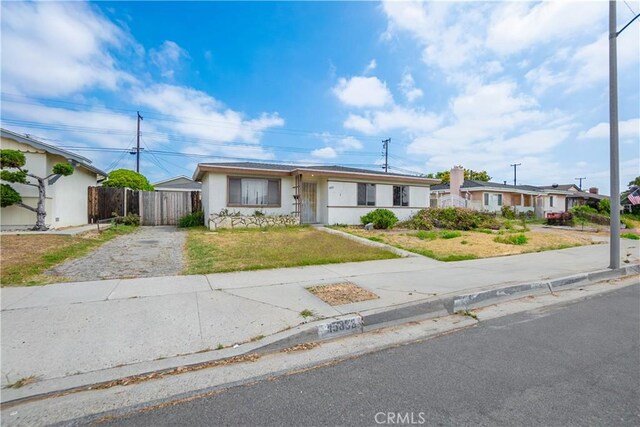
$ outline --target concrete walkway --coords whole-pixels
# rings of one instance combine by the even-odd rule
[[[549,279],[604,269],[608,266],[608,245],[594,245],[554,251],[452,263],[443,263],[421,257],[271,270],[191,276],[129,279],[56,284],[39,287],[5,288],[1,289],[2,350],[2,385],[34,375],[40,380],[57,378],[140,362],[149,361],[243,343],[293,327],[305,321],[300,312],[305,309],[313,310],[317,318],[338,316],[345,313],[363,313],[408,302],[424,300],[463,290]],[[377,293],[379,299],[335,307],[330,306],[306,291],[304,287],[345,281],[351,282]],[[638,262],[638,241],[623,240],[622,256],[633,264]]]

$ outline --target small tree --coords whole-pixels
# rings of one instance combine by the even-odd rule
[[[5,149],[0,150],[0,180],[12,183],[18,183],[33,186],[38,188],[38,202],[35,208],[23,203],[21,195],[12,187],[8,184],[2,183],[0,190],[0,205],[2,208],[14,205],[22,207],[36,213],[36,223],[33,229],[41,231],[47,230],[45,223],[46,214],[45,205],[47,180],[52,179],[56,180],[62,176],[68,176],[74,173],[74,169],[71,164],[63,163],[59,163],[53,166],[52,173],[45,177],[40,177],[30,173],[24,168],[26,161],[25,154],[17,150]],[[26,177],[34,179],[37,183],[29,182]]]
[[[475,171],[468,169],[464,169],[464,180],[470,180],[483,181],[487,182],[492,179],[486,171]],[[449,183],[450,179],[450,171],[446,170],[435,173],[430,173],[426,175],[427,178],[431,178],[440,179],[443,184]]]
[[[145,176],[137,172],[125,169],[118,169],[110,172],[108,175],[108,179],[101,184],[105,187],[128,188],[134,190],[153,191],[154,187],[149,182]]]

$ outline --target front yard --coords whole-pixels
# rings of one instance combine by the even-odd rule
[[[92,232],[77,236],[54,235],[40,234],[3,235],[0,239],[0,285],[5,286],[14,286],[37,285],[56,281],[55,277],[42,275],[46,270],[65,261],[84,256],[104,243],[120,235],[127,234],[135,230],[135,226],[119,225],[114,228],[110,228],[100,233]]]
[[[364,245],[354,241],[309,227],[302,226],[261,229],[241,229],[210,231],[203,227],[188,230],[186,247],[186,268],[183,274],[203,274],[221,272],[302,266],[398,258],[396,254],[377,248]]]
[[[460,231],[444,230],[440,231],[408,230],[376,230],[368,231],[358,227],[349,227],[340,229],[355,235],[403,249],[442,261],[455,261],[502,256],[567,248],[571,247],[595,244],[591,236],[577,232],[560,230],[542,231],[494,231],[490,230],[472,231]],[[517,238],[523,234],[525,238]]]

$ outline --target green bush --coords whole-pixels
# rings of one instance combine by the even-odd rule
[[[463,208],[449,207],[447,208],[431,208],[421,210],[410,219],[402,223],[403,226],[412,229],[429,230],[435,227],[452,230],[469,230],[479,228],[499,228],[495,215],[490,213],[479,212]]]
[[[443,239],[450,239],[459,237],[463,234],[459,231],[452,231],[446,230],[448,231],[443,231],[440,233],[440,237]]]
[[[639,235],[632,233],[624,233],[620,235],[622,236],[621,237],[628,239],[635,240],[640,240],[640,235]]]
[[[523,245],[528,242],[528,238],[523,234],[509,234],[511,235],[499,236],[495,237],[494,240],[495,242],[499,243],[515,245]]]
[[[204,211],[197,211],[192,213],[185,215],[179,219],[178,223],[178,227],[183,228],[202,226],[204,225]]]
[[[432,231],[418,230],[415,235],[420,239],[423,240],[433,240],[437,239],[438,235],[436,231]]]
[[[139,226],[140,224],[140,219],[139,215],[131,213],[126,214],[128,215],[122,216],[116,216],[115,221],[116,224],[130,225],[135,226]]]
[[[610,223],[610,219],[608,215],[601,214],[595,209],[591,207],[586,205],[571,207],[570,211],[577,219],[603,225],[607,225]]]
[[[603,199],[599,201],[597,210],[601,213],[606,215],[610,215],[610,203],[609,199]]]
[[[504,218],[509,219],[515,219],[516,217],[515,209],[509,206],[503,205],[501,208],[501,213]]]
[[[145,176],[132,170],[120,169],[112,171],[108,174],[108,179],[101,184],[104,187],[129,188],[133,190],[153,191],[154,189]]]
[[[387,209],[376,209],[372,211],[361,217],[362,224],[372,223],[375,229],[389,229],[393,227],[398,221],[397,216],[391,211]]]

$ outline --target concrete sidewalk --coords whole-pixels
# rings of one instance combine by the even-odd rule
[[[132,279],[56,284],[40,287],[6,288],[1,289],[2,351],[2,386],[32,376],[44,381],[187,354],[213,350],[220,346],[256,346],[256,340],[292,328],[306,321],[299,313],[306,309],[314,311],[316,319],[336,317],[348,313],[364,314],[406,303],[427,300],[474,289],[544,280],[605,269],[608,263],[608,245],[594,245],[561,250],[480,260],[444,263],[421,257],[271,270],[206,275]],[[344,281],[352,282],[377,294],[379,299],[335,307],[330,306],[306,291],[305,287]],[[638,262],[638,241],[623,240],[621,254],[633,264]]]

